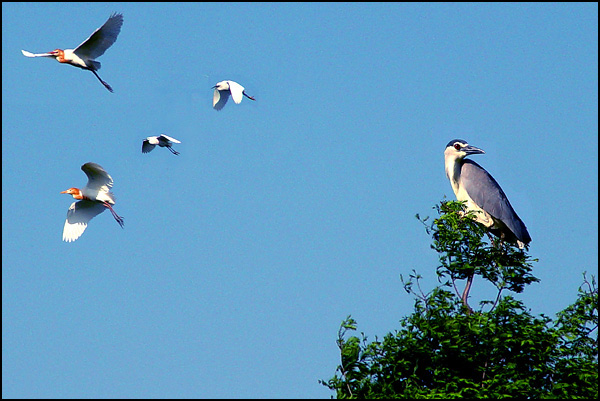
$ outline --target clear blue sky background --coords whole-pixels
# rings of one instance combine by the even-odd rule
[[[538,259],[533,272],[541,280],[517,296],[536,314],[553,315],[574,301],[584,271],[598,275],[598,4],[264,4],[2,3],[2,397],[218,397],[326,398],[333,394],[317,382],[332,377],[340,360],[335,341],[340,322],[350,313],[371,340],[399,327],[398,321],[413,310],[414,299],[403,291],[399,277],[415,269],[423,275],[426,291],[436,285],[437,255],[430,248],[431,241],[415,214],[434,217],[433,205],[454,195],[444,172],[443,151],[450,139],[463,138],[487,153],[472,157],[495,176],[533,236],[529,254]],[[116,211],[126,219],[122,230],[107,211],[95,218],[75,243],[61,242],[63,224],[72,198],[58,192],[87,182],[80,165],[91,161],[101,164],[115,179]],[[76,47],[117,10],[125,15],[119,39],[101,58],[100,76],[115,89],[110,94],[91,73],[48,59],[26,59],[20,49],[37,52]],[[223,79],[237,80],[256,101],[229,102],[220,113],[212,109],[212,86]],[[160,148],[142,155],[142,139],[162,133],[178,138],[180,157]],[[472,303],[495,294],[481,282],[475,281]]]

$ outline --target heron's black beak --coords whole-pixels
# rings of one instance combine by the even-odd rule
[[[467,146],[462,148],[461,151],[464,151],[467,155],[474,154],[485,154],[485,151],[479,148],[469,145]]]

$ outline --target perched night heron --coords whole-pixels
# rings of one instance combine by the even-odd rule
[[[521,249],[530,242],[531,238],[525,225],[514,210],[504,192],[494,178],[484,169],[472,160],[465,159],[466,155],[486,153],[481,149],[471,146],[464,140],[456,139],[449,142],[444,152],[446,173],[458,201],[466,201],[467,211],[475,211],[476,221],[489,228],[490,232],[506,242],[517,245]]]

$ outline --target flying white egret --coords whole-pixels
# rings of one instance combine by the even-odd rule
[[[142,148],[142,153],[147,153],[153,150],[156,145],[160,147],[165,147],[169,149],[174,155],[179,155],[179,152],[175,151],[172,147],[172,143],[181,143],[180,141],[174,138],[168,136],[164,134],[159,135],[161,136],[152,136],[148,137],[143,141]]]
[[[66,63],[93,72],[100,82],[111,92],[113,92],[111,86],[101,79],[96,71],[101,68],[101,63],[94,59],[102,55],[116,40],[123,23],[123,16],[119,13],[113,13],[100,29],[99,28],[88,38],[75,49],[57,49],[51,52],[36,54],[22,50],[23,55],[30,57],[53,57],[61,63]]]
[[[80,167],[88,177],[88,183],[83,189],[73,188],[60,192],[62,194],[69,194],[79,201],[72,203],[68,211],[63,231],[63,241],[70,242],[74,241],[80,237],[87,227],[88,222],[94,217],[108,208],[119,225],[123,228],[123,218],[117,215],[111,205],[115,205],[115,199],[110,189],[113,185],[113,179],[101,166],[95,163],[89,162]]]
[[[213,108],[217,110],[221,110],[224,106],[229,98],[230,94],[236,104],[238,104],[242,101],[243,95],[252,100],[255,100],[255,98],[250,96],[245,93],[244,87],[237,83],[233,81],[229,80],[225,80],[218,83],[213,87],[214,91],[213,98]]]

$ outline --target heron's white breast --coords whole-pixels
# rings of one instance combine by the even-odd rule
[[[107,202],[111,204],[115,204],[113,195],[109,192],[105,191],[86,187],[82,190],[82,194],[87,198],[91,200],[94,200],[102,202]]]
[[[73,52],[73,49],[68,49],[64,50],[64,58],[74,65],[85,68],[89,67],[85,60],[81,58]]]

